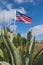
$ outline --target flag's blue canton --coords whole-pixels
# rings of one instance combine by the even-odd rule
[[[16,15],[20,16],[24,15],[23,14],[17,11]]]

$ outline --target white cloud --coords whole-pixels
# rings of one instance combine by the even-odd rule
[[[24,0],[26,1],[22,0],[14,0],[14,2],[19,3],[27,3],[25,2],[35,3],[40,1],[42,0]]]
[[[27,33],[22,33],[21,36],[25,38],[27,38]]]
[[[5,0],[1,0],[0,3],[0,10],[4,8],[4,7],[7,8],[6,5],[7,7],[8,2]]]
[[[26,12],[24,8],[22,7],[19,9],[15,9],[18,11],[22,13],[26,14]]]
[[[4,10],[0,10],[0,22],[6,21],[4,22],[9,22],[13,19],[16,19],[16,11],[18,11],[22,13],[26,13],[25,9],[23,7],[19,9],[11,9],[9,5],[10,10],[8,11]]]
[[[0,10],[0,22],[3,23],[1,22],[6,22],[11,30],[13,31],[14,30],[15,31],[17,27],[16,23],[15,25],[10,25],[12,21],[12,19],[16,20],[16,11],[18,11],[22,13],[26,13],[25,9],[23,7],[19,9],[12,9],[9,7],[7,7],[11,9],[9,11],[5,10]],[[1,25],[0,27],[1,29]]]
[[[32,35],[35,36],[33,35],[37,36],[41,34],[43,34],[43,24],[41,25],[40,25],[30,28],[31,31],[32,29]]]
[[[18,3],[23,3],[23,0],[13,0]]]
[[[8,3],[7,0],[0,0],[1,3],[6,4]]]
[[[12,9],[12,4],[10,3],[5,6],[10,10]]]
[[[25,2],[29,2],[32,3],[36,0],[25,0]]]
[[[32,30],[32,36],[34,37],[35,36],[36,37],[42,34],[43,36],[43,23],[42,25],[38,25],[31,28],[26,32],[21,34],[21,36],[27,38],[27,33]]]
[[[13,18],[15,21],[16,17],[16,10],[14,9],[11,10],[7,11],[4,10],[0,11],[0,22],[3,23],[1,22],[6,22],[7,24],[11,30],[12,32],[14,30],[15,31],[17,27],[16,24],[14,25],[15,24],[11,25],[10,24],[12,21]],[[0,27],[1,29],[1,24]]]
[[[4,22],[9,22],[13,19],[15,19],[16,15],[16,10],[14,9],[7,11],[4,10],[0,11],[0,22],[6,21]]]
[[[11,4],[9,1],[5,0],[0,0],[0,10],[4,8],[6,9],[10,9],[8,10],[12,9],[13,4],[14,6],[13,1]],[[18,4],[18,3],[22,4],[20,3],[33,3],[34,4],[41,1],[42,0],[14,0],[14,3]]]
[[[10,25],[10,27],[9,27],[11,31],[16,32],[17,26],[15,23],[14,25]]]

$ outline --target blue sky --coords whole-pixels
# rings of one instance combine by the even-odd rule
[[[33,35],[36,35],[36,39],[38,39],[38,40],[43,40],[43,0],[0,0],[0,13],[1,15],[0,16],[1,18],[0,18],[0,28],[2,24],[3,19],[2,18],[3,18],[3,11],[6,11],[4,13],[6,13],[6,14],[4,14],[5,18],[7,18],[5,19],[5,22],[8,22],[6,23],[8,25],[8,27],[15,32],[14,32],[19,33],[23,36],[25,37],[27,33],[32,27],[33,31],[32,32]],[[32,18],[32,24],[29,25],[27,25],[24,22],[22,23],[22,22],[16,21],[14,20],[14,18],[16,16],[16,14],[14,15],[15,10],[21,11],[19,11],[31,17]],[[12,22],[14,22],[13,25]],[[8,16],[6,17],[6,16]],[[8,18],[8,17],[10,17]],[[6,13],[7,12],[7,13]],[[11,12],[12,12],[12,13]],[[14,21],[15,21],[15,22]]]

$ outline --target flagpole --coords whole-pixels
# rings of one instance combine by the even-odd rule
[[[5,11],[3,11],[3,27],[5,24]]]
[[[16,25],[16,21],[15,19],[14,26]],[[16,34],[16,30],[15,28],[15,32]]]
[[[3,26],[5,23],[5,12],[3,10]]]
[[[14,26],[16,25],[16,14],[15,15]],[[16,33],[16,28],[14,32]],[[14,12],[16,13],[16,11]]]
[[[5,17],[4,12],[3,10],[2,14],[2,18],[3,16],[2,21],[1,32],[1,34],[2,36],[2,32],[5,24],[4,20],[5,22],[4,18],[5,19],[4,15]]]

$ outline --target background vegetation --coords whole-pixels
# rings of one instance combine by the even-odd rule
[[[42,61],[43,59],[42,57],[43,57],[43,52],[42,51],[43,51],[43,42],[42,42],[39,44],[39,43],[36,43],[36,41],[35,41],[35,37],[32,39],[32,32],[30,31],[28,32],[28,34],[27,34],[27,39],[23,37],[21,37],[20,33],[19,33],[16,35],[16,34],[13,34],[13,39],[11,40],[11,35],[12,35],[12,33],[10,31],[8,31],[8,29],[6,29],[6,27],[4,27],[4,35],[1,30],[1,32],[2,34],[0,35],[0,61],[6,61],[6,62],[9,62],[11,65],[40,65],[40,64],[43,65],[43,62]],[[10,36],[9,33],[7,34],[7,32],[10,32]],[[39,55],[38,59],[37,59],[37,56]],[[18,54],[20,54],[19,56]],[[19,50],[19,53],[18,50]],[[16,59],[16,60],[13,59]],[[10,41],[12,41],[10,42]],[[11,43],[11,42],[13,42]],[[10,45],[10,44],[12,44]],[[42,50],[40,51],[40,50]],[[10,52],[10,51],[12,51]],[[13,57],[15,57],[13,58]],[[13,61],[15,61],[13,62]],[[7,32],[6,31],[7,31]],[[8,44],[8,45],[7,44]],[[14,48],[13,48],[14,47]],[[17,53],[18,53],[18,54]],[[17,57],[16,57],[17,56]],[[22,58],[21,57],[22,57]],[[21,58],[21,59],[20,58]],[[36,60],[35,59],[36,59]],[[18,60],[19,60],[19,61]],[[16,61],[17,61],[17,62]]]

